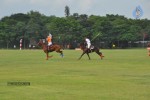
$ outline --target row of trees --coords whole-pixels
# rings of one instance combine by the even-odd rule
[[[93,39],[92,42],[102,47],[110,47],[111,44],[114,43],[119,47],[126,47],[129,41],[132,43],[132,42],[137,41],[149,40],[150,32],[150,20],[146,19],[129,19],[123,16],[117,15],[111,15],[101,16],[91,15],[89,16],[85,14],[78,15],[80,14],[76,13],[70,15],[69,8],[65,8],[65,13],[66,17],[46,16],[36,11],[31,11],[27,14],[19,13],[8,16],[5,17],[0,20],[0,48],[4,48],[13,47],[15,44],[18,48],[19,46],[19,40],[22,38],[24,41],[24,47],[27,47],[33,40],[37,41],[40,39],[46,38],[49,32],[53,35],[53,42],[59,43],[64,45],[73,44],[73,46],[77,46],[77,44],[83,40],[85,36],[87,36],[92,39]]]

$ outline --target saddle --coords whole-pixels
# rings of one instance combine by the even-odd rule
[[[92,44],[90,47],[91,50],[95,48],[94,47]]]
[[[88,50],[89,53],[92,52],[92,51],[94,48],[95,47],[91,45],[89,49]]]

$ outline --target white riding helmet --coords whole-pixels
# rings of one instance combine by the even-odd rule
[[[52,39],[52,36],[49,32],[49,35]]]

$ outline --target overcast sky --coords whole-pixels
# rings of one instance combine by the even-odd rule
[[[25,13],[32,11],[30,10],[37,11],[47,16],[54,15],[58,17],[63,17],[65,16],[64,11],[66,5],[68,5],[70,9],[70,14],[77,13],[82,14],[93,15],[97,15],[104,16],[107,14],[116,14],[123,15],[128,18],[134,18],[132,14],[133,10],[135,10],[136,6],[138,6],[140,5],[143,11],[144,12],[142,17],[141,18],[141,19],[146,18],[150,19],[150,0],[0,0],[0,19],[5,16],[9,16],[12,14],[21,13]]]

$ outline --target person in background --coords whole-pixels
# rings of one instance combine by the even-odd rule
[[[148,55],[150,56],[150,43],[147,44]]]

